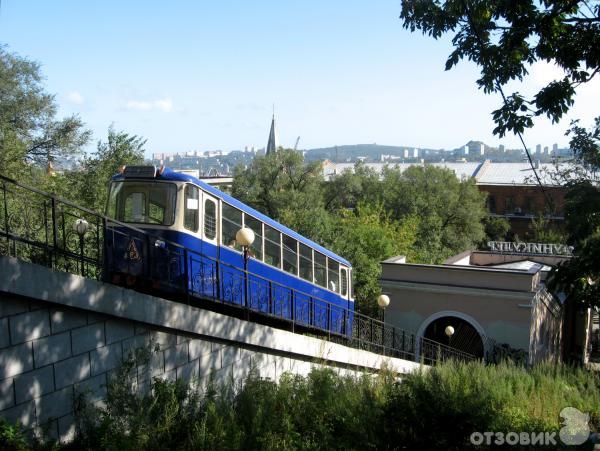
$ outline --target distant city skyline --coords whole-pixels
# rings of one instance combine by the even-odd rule
[[[280,145],[292,148],[300,135],[299,148],[306,149],[348,144],[373,143],[424,148],[458,148],[471,138],[492,146],[521,147],[513,135],[500,139],[493,135],[492,111],[501,105],[499,96],[486,96],[474,86],[479,71],[467,61],[447,73],[443,65],[452,47],[448,39],[434,40],[402,29],[399,2],[309,1],[296,4],[275,2],[152,2],[108,0],[104,2],[4,0],[0,12],[0,41],[9,51],[40,62],[47,91],[56,95],[61,115],[78,114],[94,134],[94,141],[105,139],[109,125],[147,139],[147,157],[153,153],[242,149],[246,146],[266,147],[274,103]],[[600,80],[579,88],[572,112],[557,125],[539,118],[536,127],[524,134],[528,148],[535,149],[537,145],[567,147],[568,139],[564,135],[571,119],[579,118],[588,127],[599,112],[596,105],[600,96]],[[545,64],[535,64],[525,84],[508,87],[528,94],[561,74],[559,70]]]

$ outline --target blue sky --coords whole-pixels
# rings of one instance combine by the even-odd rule
[[[266,145],[273,103],[275,107],[281,145],[292,147],[298,135],[301,149],[345,144],[370,143],[451,149],[471,139],[480,139],[491,145],[519,146],[514,136],[500,140],[492,135],[491,111],[501,105],[499,96],[486,96],[475,87],[476,68],[466,61],[448,73],[443,65],[452,48],[448,39],[438,41],[403,30],[399,17],[400,1],[334,1],[132,1],[2,0],[0,15],[0,40],[11,51],[41,62],[48,92],[55,93],[62,115],[78,113],[98,140],[104,138],[109,125],[148,138],[147,152],[172,152],[194,150],[230,149]],[[525,136],[528,146],[564,144],[569,118],[554,126],[544,120]],[[580,91],[571,117],[579,117],[587,125],[598,112],[599,80]],[[528,92],[558,73],[554,67],[537,65],[521,91]]]

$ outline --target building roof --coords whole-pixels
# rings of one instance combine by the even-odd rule
[[[511,262],[495,265],[491,265],[490,267],[502,269],[509,269],[527,271],[538,268],[542,271],[549,271],[553,268],[548,265],[543,265],[531,260],[522,260],[520,261]]]
[[[478,184],[487,185],[534,185],[538,183],[529,162],[517,162],[519,163],[507,162],[500,163],[487,160],[482,164],[475,177]],[[537,172],[544,185],[548,186],[559,185],[553,178],[552,174],[556,173],[556,165],[546,163],[537,165]],[[562,167],[567,166],[564,163]]]
[[[397,168],[402,172],[408,168],[417,165],[421,166],[428,165],[452,170],[460,180],[474,177],[478,185],[536,185],[537,181],[531,167],[528,162],[511,163],[507,162],[493,162],[488,159],[483,162],[446,162],[424,163],[365,163],[366,166],[382,174],[384,167]],[[342,173],[347,170],[353,171],[355,163],[340,163],[326,162],[323,166],[323,174],[326,180],[333,176]],[[551,175],[557,172],[555,164],[537,164],[537,170],[543,184],[547,186],[558,186],[559,184]],[[559,168],[566,168],[568,163],[563,163]]]
[[[474,176],[477,170],[482,163],[476,162],[437,162],[435,163],[425,163],[428,165],[446,168],[452,170],[458,178],[463,179]],[[340,174],[347,170],[353,171],[355,163],[338,163],[328,162],[324,165],[323,172],[323,176],[327,179],[334,175]],[[419,165],[424,165],[421,163],[365,163],[365,165],[380,174],[382,174],[384,167],[397,168],[402,172],[412,166]]]

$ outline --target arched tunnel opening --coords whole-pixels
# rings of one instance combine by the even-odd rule
[[[473,355],[478,358],[484,358],[484,346],[482,338],[478,331],[467,321],[457,317],[449,316],[445,316],[432,321],[427,327],[423,335],[427,339],[450,346],[466,353]],[[449,325],[454,329],[454,333],[448,338],[445,331]]]

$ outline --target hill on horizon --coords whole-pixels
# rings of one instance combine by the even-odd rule
[[[408,150],[411,152],[418,147],[410,146],[402,146],[382,145],[374,144],[365,144],[343,145],[328,147],[310,149],[306,150],[306,157],[311,160],[326,159],[340,161],[355,160],[359,157],[366,157],[370,159],[380,160],[381,155],[391,155],[400,157],[404,157],[404,151]],[[446,149],[438,149],[418,148],[420,154],[423,152],[441,152]]]

